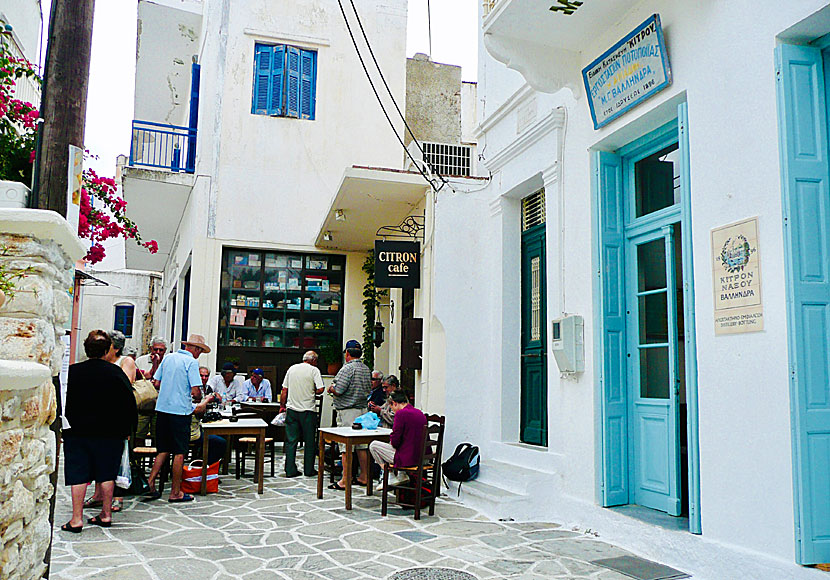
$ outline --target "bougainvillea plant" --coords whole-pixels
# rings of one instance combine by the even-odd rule
[[[89,262],[93,264],[100,262],[105,256],[105,250],[101,242],[108,239],[121,236],[127,239],[132,239],[151,253],[159,251],[156,240],[143,241],[137,226],[125,213],[127,202],[118,195],[115,181],[111,178],[98,176],[94,170],[86,169],[83,173],[83,180],[81,193],[78,237],[90,240],[92,244],[85,258]],[[98,200],[103,203],[93,208],[93,200]]]
[[[31,103],[14,98],[16,84],[25,76],[40,84],[41,80],[31,63],[24,59],[15,57],[4,43],[0,34],[0,179],[27,183],[31,181],[35,147],[35,138],[39,112]]]

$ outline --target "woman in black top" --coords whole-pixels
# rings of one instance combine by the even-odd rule
[[[70,428],[64,432],[65,482],[72,487],[73,517],[61,529],[79,534],[83,527],[83,503],[88,484],[93,480],[100,482],[103,495],[103,506],[100,514],[88,520],[89,524],[110,527],[114,481],[118,473],[125,441],[134,428],[137,418],[135,400],[128,377],[119,367],[102,359],[113,348],[109,335],[102,330],[93,330],[84,341],[84,348],[89,360],[69,366],[65,411]]]

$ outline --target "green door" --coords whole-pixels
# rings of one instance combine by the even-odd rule
[[[546,362],[545,267],[545,224],[541,223],[527,229],[522,233],[521,316],[521,442],[537,445],[547,445],[547,391],[546,386],[547,366]]]

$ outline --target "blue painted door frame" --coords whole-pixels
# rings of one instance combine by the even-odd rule
[[[782,172],[782,199],[786,268],[791,411],[793,450],[794,506],[796,559],[802,565],[830,562],[830,169],[827,120],[827,101],[828,53],[814,47],[781,44],[776,50],[776,80],[778,96],[779,135]]]
[[[597,275],[594,288],[597,332],[595,370],[599,382],[598,397],[598,470],[599,500],[603,506],[623,505],[631,501],[630,431],[626,321],[625,308],[625,286],[626,204],[634,202],[625,198],[625,189],[622,153],[628,155],[639,149],[654,147],[654,143],[674,134],[679,147],[680,183],[681,202],[678,207],[658,212],[643,221],[645,227],[652,220],[663,220],[669,212],[678,212],[682,226],[680,243],[682,251],[684,341],[685,353],[684,361],[686,380],[689,506],[689,524],[691,533],[701,533],[700,509],[698,416],[692,243],[691,238],[691,216],[688,117],[686,103],[679,105],[677,120],[632,143],[617,153],[596,151],[592,159],[592,182],[594,207],[595,261]]]

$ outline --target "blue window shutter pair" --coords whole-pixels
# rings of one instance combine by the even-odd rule
[[[284,46],[276,46],[256,44],[255,51],[254,91],[252,113],[268,115],[282,115],[282,105]]]
[[[114,329],[122,332],[127,337],[132,337],[134,306],[132,305],[117,305],[115,308],[115,320]]]
[[[252,113],[257,114],[284,116],[307,119],[315,119],[316,52],[302,50],[292,46],[255,44],[255,63]]]

